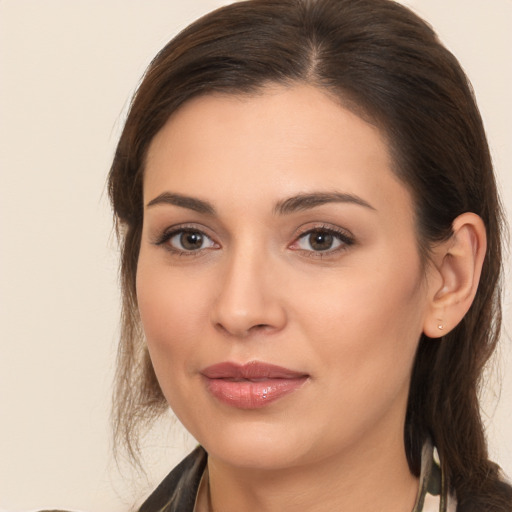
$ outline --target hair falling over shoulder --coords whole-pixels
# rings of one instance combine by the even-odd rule
[[[431,27],[406,8],[390,0],[247,0],[218,9],[193,23],[165,46],[150,64],[132,103],[109,175],[109,191],[120,236],[122,256],[123,317],[113,409],[115,436],[136,457],[140,431],[167,408],[146,350],[138,316],[135,283],[142,225],[142,181],[145,157],[150,142],[171,115],[188,99],[212,92],[239,94],[254,92],[266,84],[308,83],[328,91],[360,116],[377,124],[389,138],[397,176],[411,190],[415,203],[419,246],[426,261],[431,245],[450,236],[453,219],[465,212],[477,213],[486,224],[488,244],[480,285],[473,305],[461,323],[438,342],[423,336],[419,343],[412,376],[404,436],[411,472],[419,474],[421,448],[426,439],[431,437],[439,451],[449,483],[458,496],[458,511],[512,511],[512,489],[500,479],[499,466],[489,461],[478,396],[483,371],[499,340],[501,319],[500,287],[503,217],[482,121],[469,82],[456,59],[440,42]]]

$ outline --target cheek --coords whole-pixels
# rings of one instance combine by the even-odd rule
[[[419,266],[414,261],[407,266],[388,264],[378,268],[367,265],[362,266],[363,270],[351,269],[334,281],[336,285],[327,283],[315,293],[303,294],[307,299],[297,317],[303,318],[303,326],[308,332],[308,337],[315,340],[315,351],[318,357],[327,362],[330,369],[342,379],[364,385],[383,376],[396,375],[398,380],[408,377],[422,328],[422,321],[425,302]]]
[[[201,293],[201,287],[169,272],[153,262],[145,260],[143,253],[139,261],[137,276],[137,295],[139,311],[150,354],[158,377],[168,371],[171,367],[175,368],[184,363],[186,355],[194,350],[199,338],[198,331],[205,322],[200,319],[207,316],[204,298]]]
[[[194,395],[194,376],[199,365],[197,357],[201,352],[201,341],[204,337],[200,327],[205,324],[199,320],[204,315],[202,307],[205,303],[199,299],[200,288],[196,283],[192,284],[158,265],[145,260],[141,257],[139,263],[137,277],[137,295],[139,310],[148,349],[155,373],[166,400],[180,420],[186,425],[195,424],[188,419],[191,412],[188,400]]]

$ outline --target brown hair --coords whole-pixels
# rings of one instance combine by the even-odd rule
[[[482,218],[487,228],[488,247],[480,284],[473,305],[461,323],[439,343],[421,337],[412,376],[404,436],[411,472],[419,474],[421,446],[428,437],[432,438],[441,455],[446,475],[459,498],[459,510],[510,510],[511,490],[499,482],[498,467],[489,461],[478,401],[479,385],[483,368],[496,346],[500,329],[501,213],[486,136],[468,80],[454,56],[442,46],[432,29],[412,12],[391,0],[250,0],[223,7],[193,23],[163,48],[151,63],[134,98],[114,159],[109,178],[109,191],[121,236],[122,258],[123,317],[114,402],[114,427],[118,440],[123,438],[132,454],[136,451],[139,430],[167,408],[146,350],[138,316],[135,283],[143,217],[142,184],[145,156],[150,142],[177,108],[192,97],[213,92],[242,94],[256,91],[268,83],[291,84],[301,82],[320,87],[337,96],[345,105],[377,123],[389,137],[396,173],[414,195],[419,244],[425,257],[432,243],[450,237],[453,220],[463,212],[474,212]]]

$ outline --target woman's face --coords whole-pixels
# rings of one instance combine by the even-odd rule
[[[319,90],[308,86],[272,87],[252,96],[207,96],[188,101],[167,123],[150,144],[144,180],[144,223],[137,275],[138,302],[152,362],[164,395],[180,420],[213,457],[233,465],[258,468],[295,466],[328,458],[356,456],[392,446],[403,450],[403,427],[412,362],[428,309],[429,285],[418,252],[411,195],[395,177],[387,145],[379,130],[345,109]]]

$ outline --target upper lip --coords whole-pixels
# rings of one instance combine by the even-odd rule
[[[252,361],[242,365],[232,362],[223,362],[206,367],[200,372],[206,377],[212,379],[245,379],[249,380],[276,379],[294,379],[307,376],[305,372],[300,372],[272,364],[256,361]]]

